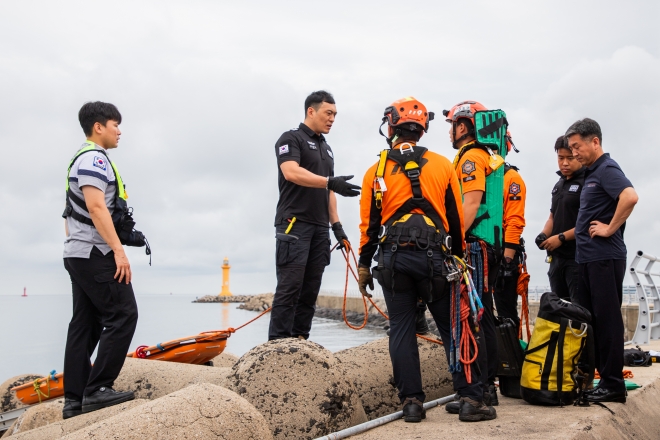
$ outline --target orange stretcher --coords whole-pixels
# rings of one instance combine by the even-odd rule
[[[128,353],[126,357],[202,365],[207,363],[223,352],[226,346],[228,337],[232,334],[228,331],[211,331],[150,346],[139,346],[134,352]],[[11,389],[19,401],[25,405],[29,405],[64,396],[64,384],[63,373],[57,374],[53,371],[47,376]]]

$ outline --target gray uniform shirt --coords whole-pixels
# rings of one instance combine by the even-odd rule
[[[96,151],[108,151],[95,144],[95,149],[84,153],[74,162],[69,175],[69,186],[73,193],[84,200],[84,196],[81,188],[88,185],[95,187],[104,192],[106,205],[111,214],[114,210],[117,185],[112,166],[103,154]],[[104,255],[112,250],[94,227],[80,222],[68,216],[66,220],[69,234],[64,243],[64,258],[88,258],[95,245]],[[71,201],[72,208],[80,214],[89,218],[89,214]],[[86,147],[88,143],[84,143],[81,148]]]

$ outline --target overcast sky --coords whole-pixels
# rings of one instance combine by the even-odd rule
[[[298,125],[304,116],[303,101],[312,90],[325,89],[334,94],[339,114],[327,139],[336,154],[336,174],[355,174],[357,183],[386,144],[377,131],[384,108],[395,100],[412,94],[437,114],[462,100],[472,99],[506,111],[519,153],[508,160],[519,167],[528,187],[526,238],[532,285],[548,285],[543,253],[531,244],[547,219],[557,166],[552,145],[576,119],[589,116],[602,124],[604,148],[623,168],[641,197],[625,231],[630,259],[637,249],[660,254],[659,188],[660,48],[656,22],[660,12],[658,1],[577,1],[355,2],[85,1],[3,1],[0,9],[0,294],[20,294],[25,285],[32,294],[69,293],[70,283],[62,264],[64,188],[67,164],[84,139],[76,114],[85,101],[100,100],[116,103],[123,116],[121,145],[110,153],[123,175],[140,230],[146,234],[154,251],[152,268],[142,248],[129,250],[136,293],[218,294],[223,256],[231,258],[233,293],[257,293],[275,290],[273,217],[278,195],[274,143],[282,132]],[[421,144],[453,159],[447,123],[438,117]],[[339,199],[340,217],[353,244],[358,242],[358,199]],[[340,255],[334,255],[323,282],[324,288],[342,288],[344,267]]]

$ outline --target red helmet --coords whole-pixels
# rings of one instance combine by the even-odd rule
[[[419,136],[428,131],[430,121],[434,119],[434,112],[428,112],[424,104],[412,97],[407,97],[394,102],[385,109],[381,126],[387,122],[390,127],[395,127],[406,128],[412,131],[422,131]],[[385,136],[379,127],[379,132],[391,143],[392,137]]]
[[[509,130],[508,129],[505,138],[506,136],[507,153],[509,153],[513,147],[513,150],[517,153],[519,152],[512,140],[512,136]]]
[[[457,143],[468,136],[475,136],[473,131],[465,134],[460,139],[456,139],[456,129],[459,119],[463,118],[468,119],[472,122],[472,126],[474,127],[475,123],[474,117],[477,111],[485,111],[488,109],[483,105],[476,101],[464,101],[454,106],[449,110],[443,110],[443,114],[446,118],[446,121],[452,123],[454,135],[454,140],[453,144],[454,148],[457,148]]]

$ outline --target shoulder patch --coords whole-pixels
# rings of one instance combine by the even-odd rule
[[[107,162],[103,157],[95,156],[94,155],[93,166],[101,169],[105,172],[107,170],[107,166],[106,162]]]
[[[558,191],[558,189],[556,185],[555,188],[554,186],[551,194],[553,194],[553,195],[557,193]]]
[[[286,144],[279,147],[279,155],[287,154],[289,153],[289,149],[288,144]]]
[[[569,187],[569,192],[577,192],[579,190],[580,186],[579,184],[574,184]]]
[[[468,160],[467,160],[463,163],[462,168],[462,172],[465,174],[469,175],[475,171],[476,167],[475,162]]]
[[[514,182],[510,185],[509,189],[509,193],[515,196],[516,195],[517,195],[520,193],[521,189],[520,185]]]
[[[329,156],[334,159],[333,152],[329,149],[327,150],[326,150]]]

